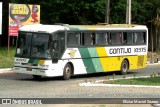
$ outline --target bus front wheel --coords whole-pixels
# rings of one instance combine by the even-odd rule
[[[123,60],[121,66],[121,70],[120,71],[122,75],[124,75],[128,72],[129,66],[129,64],[127,60]]]
[[[67,63],[64,68],[63,73],[63,79],[66,80],[70,79],[71,77],[72,72],[72,68],[70,64],[68,63]]]

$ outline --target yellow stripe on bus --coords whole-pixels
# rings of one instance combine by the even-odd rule
[[[96,30],[96,28],[86,28],[89,30]]]
[[[108,56],[106,52],[105,47],[97,47],[96,49],[99,57],[104,57]],[[107,63],[106,58],[100,58],[101,66],[102,64],[103,71],[107,71],[108,70],[107,68],[107,64],[106,61]]]
[[[39,64],[42,65],[45,63],[45,60],[39,60]]]

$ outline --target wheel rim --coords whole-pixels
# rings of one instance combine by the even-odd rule
[[[123,72],[126,72],[128,70],[128,66],[127,63],[123,63],[122,68]]]
[[[70,67],[66,67],[66,70],[65,70],[67,77],[70,77],[70,73],[71,71]]]

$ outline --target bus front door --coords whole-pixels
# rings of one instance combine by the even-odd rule
[[[52,63],[57,63],[59,58],[60,52],[60,40],[53,40],[52,49],[52,53],[51,51],[52,55],[51,54],[52,57]]]

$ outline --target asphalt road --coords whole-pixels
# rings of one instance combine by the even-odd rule
[[[43,78],[40,80],[34,80],[30,75],[11,73],[1,73],[0,76],[0,97],[3,98],[160,98],[160,88],[149,88],[145,87],[141,88],[133,87],[91,87],[79,86],[79,83],[82,83],[88,81],[104,80],[107,78],[112,78],[112,77],[114,73],[103,73],[84,75],[80,75],[72,77],[70,80],[64,81],[61,77],[47,78]],[[160,65],[153,65],[151,66],[146,67],[148,68],[133,71],[128,73],[125,77],[129,77],[134,75],[134,73],[138,76],[148,76],[152,73],[157,74],[160,72]],[[122,78],[122,75],[115,73],[115,78]]]

